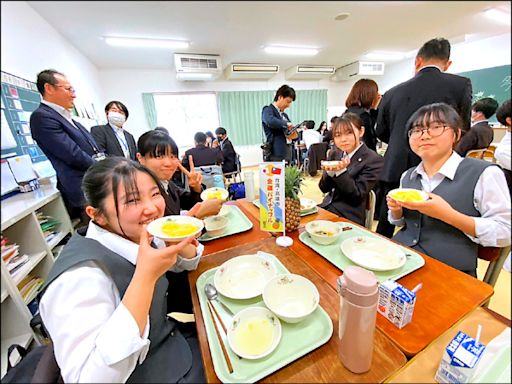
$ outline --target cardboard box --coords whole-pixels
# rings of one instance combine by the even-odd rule
[[[412,317],[416,300],[416,294],[395,281],[390,280],[386,280],[379,285],[379,300],[377,308],[378,312],[389,320],[400,329],[412,321]]]

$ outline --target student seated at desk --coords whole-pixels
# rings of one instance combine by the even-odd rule
[[[82,186],[87,202],[86,212],[91,218],[89,225],[73,235],[52,268],[43,289],[40,304],[41,317],[49,333],[64,382],[204,382],[204,373],[195,329],[177,323],[166,316],[167,281],[164,275],[167,270],[179,271],[196,269],[201,257],[203,248],[192,236],[172,246],[149,236],[145,228],[148,223],[163,216],[165,207],[161,186],[155,175],[142,165],[122,157],[112,157],[93,164],[84,175]],[[172,295],[184,294],[173,289]]]
[[[486,161],[472,158],[463,158],[453,150],[461,135],[462,119],[452,107],[444,103],[435,103],[420,108],[408,119],[407,126],[410,147],[421,159],[420,164],[404,172],[401,178],[400,187],[423,190],[429,194],[429,200],[420,202],[398,202],[387,196],[388,214],[389,221],[394,225],[404,227],[392,238],[405,245],[418,250],[455,268],[476,277],[478,244],[488,247],[503,247],[510,244],[511,203],[504,175],[499,167]]]
[[[370,191],[376,183],[383,165],[383,158],[366,146],[362,139],[365,129],[362,125],[362,119],[354,113],[347,113],[334,120],[332,132],[335,148],[329,152],[327,161],[341,160],[338,166],[329,171],[324,170],[318,186],[322,192],[327,193],[323,201],[319,206],[339,216],[343,217],[364,226],[367,201]]]

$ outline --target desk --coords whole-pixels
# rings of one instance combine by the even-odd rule
[[[218,266],[230,258],[245,254],[251,254],[261,250],[275,255],[287,268],[291,272],[305,276],[315,284],[320,294],[320,304],[329,315],[333,322],[333,335],[327,343],[263,379],[266,382],[381,382],[406,363],[406,359],[402,352],[381,332],[377,329],[375,333],[375,346],[371,370],[364,374],[354,374],[344,368],[338,357],[338,327],[339,295],[325,281],[294,254],[291,250],[277,246],[274,237],[257,243],[246,244],[210,255],[202,260],[197,270],[189,272],[189,278],[199,343],[203,360],[207,382],[220,382],[215,374],[209,349],[203,319],[195,286],[198,277],[205,271]]]
[[[394,375],[387,380],[387,382],[400,383],[437,383],[434,379],[436,373],[444,350],[459,330],[474,337],[478,324],[483,326],[480,341],[487,345],[492,339],[500,334],[505,328],[510,326],[510,322],[505,322],[496,318],[489,310],[482,308],[476,308],[442,335],[416,356],[410,360],[407,364]]]
[[[458,321],[483,303],[493,294],[493,287],[432,258],[422,254],[426,264],[421,268],[399,279],[398,282],[406,287],[411,289],[421,282],[423,287],[418,294],[412,322],[400,330],[381,315],[377,315],[377,327],[389,337],[408,356],[414,356]],[[291,250],[297,255],[335,289],[337,277],[343,274],[340,270],[299,240],[299,234],[305,230],[299,227],[299,230],[288,234],[294,241]],[[345,218],[337,217],[336,221],[349,222]],[[359,226],[361,228],[368,231],[365,227]]]

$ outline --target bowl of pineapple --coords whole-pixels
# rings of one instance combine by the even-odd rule
[[[203,221],[190,216],[170,215],[172,216],[166,216],[155,220],[148,224],[147,231],[152,235],[165,241],[172,242],[178,242],[190,236],[196,236],[201,233],[201,232],[204,227]]]
[[[388,194],[391,198],[399,202],[419,202],[428,200],[428,195],[425,191],[409,188],[398,188],[390,191]]]

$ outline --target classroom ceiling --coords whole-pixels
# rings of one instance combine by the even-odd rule
[[[128,1],[28,1],[29,5],[93,63],[99,68],[174,69],[173,51],[164,49],[113,47],[103,41],[104,36],[127,37],[166,38],[190,41],[189,49],[176,50],[183,53],[220,54],[224,68],[231,62],[280,64],[282,71],[297,64],[341,66],[363,58],[364,54],[372,50],[415,52],[422,43],[434,37],[446,37],[453,43],[484,38],[511,32],[510,24],[494,22],[481,13],[491,7],[498,7],[510,13],[510,2],[505,1]],[[305,57],[270,55],[264,52],[263,46],[272,44],[319,48],[320,52],[315,56]],[[334,19],[342,12],[351,13],[343,22]]]

